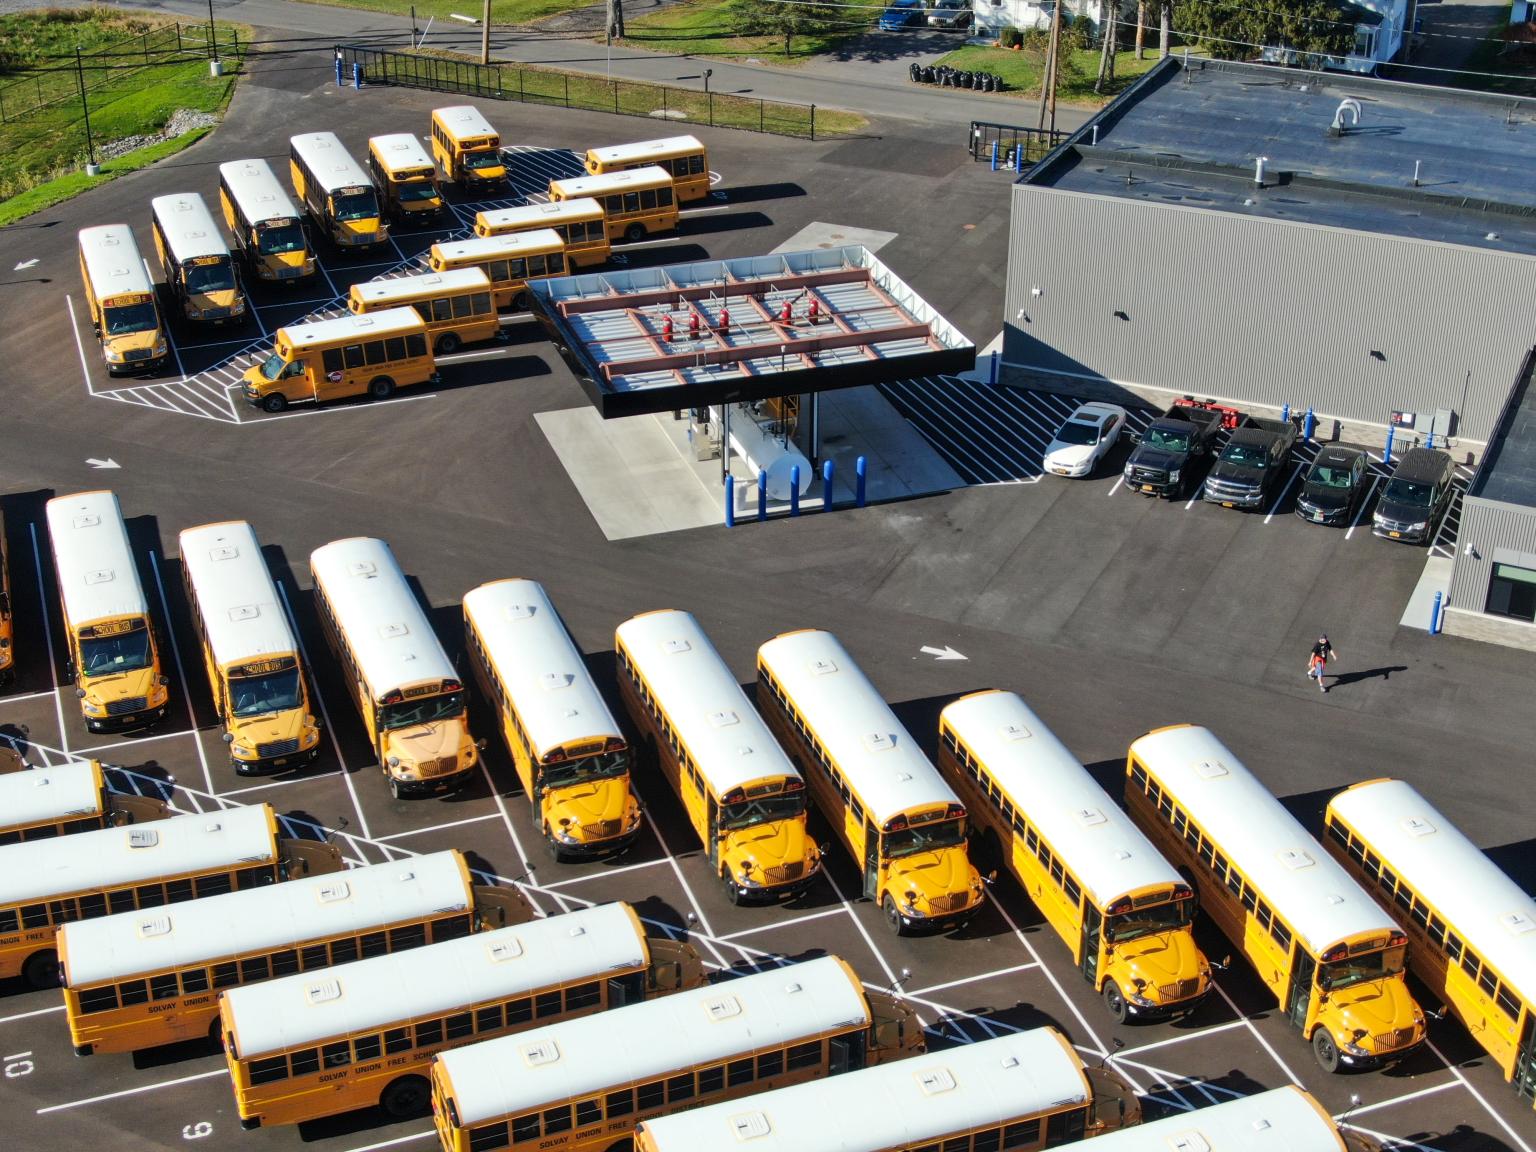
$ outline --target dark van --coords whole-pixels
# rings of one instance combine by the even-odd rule
[[[1454,491],[1455,463],[1447,453],[1425,448],[1412,448],[1401,458],[1378,500],[1373,519],[1373,534],[1410,543],[1428,543],[1433,537],[1450,504]]]

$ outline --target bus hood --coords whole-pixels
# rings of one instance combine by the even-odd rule
[[[626,816],[629,803],[628,780],[623,776],[582,782],[551,790],[547,801],[552,829],[559,824],[563,816],[582,828],[610,821],[623,821]]]
[[[234,738],[233,744],[249,748],[253,753],[259,745],[291,740],[302,740],[305,718],[303,709],[297,708],[245,718],[230,717],[229,730]]]
[[[106,336],[102,344],[109,360],[115,363],[120,361],[145,359],[164,355],[166,351],[165,339],[160,331],[157,329]]]
[[[908,891],[917,893],[915,908],[921,913],[958,911],[976,902],[980,896],[980,880],[963,847],[957,846],[899,857],[890,867],[889,888],[898,902],[906,901]],[[954,907],[930,908],[935,900],[943,904],[955,903]]]
[[[85,693],[85,703],[105,708],[108,703],[141,697],[150,700],[158,695],[155,671],[152,667],[111,674],[80,678],[79,684]]]
[[[1158,1002],[1181,999],[1202,991],[1209,972],[1205,959],[1189,931],[1172,929],[1137,938],[1128,942],[1114,945],[1108,964],[1109,972],[1128,994],[1136,990],[1135,980],[1145,981],[1143,995]],[[1197,981],[1196,986],[1186,989],[1184,981]],[[1161,993],[1164,988],[1171,989],[1168,995]]]
[[[385,735],[386,757],[398,758],[400,770],[417,769],[422,776],[435,776],[453,772],[458,769],[459,752],[466,738],[466,730],[462,721],[456,719],[392,730]]]
[[[1386,1045],[1390,1049],[1417,1042],[1423,1035],[1423,1014],[1414,1001],[1403,978],[1397,977],[1377,980],[1330,992],[1327,1007],[1338,1021],[1338,1031],[1335,1038],[1341,1045],[1350,1042],[1355,1031],[1363,1031],[1366,1037],[1384,1037],[1399,1030],[1412,1030],[1411,1039]]]
[[[741,878],[742,864],[751,863],[751,878],[773,883],[782,882],[783,876],[778,872],[786,863],[805,862],[814,855],[814,845],[802,818],[773,821],[726,833],[720,847],[720,864],[722,869],[728,869],[733,878]]]

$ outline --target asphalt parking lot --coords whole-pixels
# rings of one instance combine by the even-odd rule
[[[622,860],[554,866],[541,852],[503,750],[493,739],[480,780],[449,800],[392,801],[314,623],[306,561],[314,546],[350,533],[384,536],[418,587],[451,654],[462,649],[457,603],[477,583],[512,574],[542,579],[613,701],[612,628],[635,612],[670,606],[694,611],[744,683],[757,645],[789,627],[833,627],[922,744],[933,749],[938,708],[958,694],[990,685],[1018,690],[1111,789],[1130,741],[1150,727],[1186,720],[1209,725],[1314,827],[1327,793],[1361,779],[1390,774],[1410,780],[1529,887],[1534,879],[1530,807],[1510,785],[1536,743],[1529,655],[1399,628],[1398,617],[1424,563],[1424,550],[1298,522],[1284,501],[1262,515],[1147,500],[1117,490],[1114,469],[1081,483],[1038,474],[1043,435],[1069,409],[1060,396],[912,381],[902,391],[904,411],[975,487],[904,504],[610,543],[598,531],[532,417],[583,403],[579,388],[526,322],[513,322],[509,340],[445,370],[445,387],[387,404],[351,404],[276,420],[219,401],[215,374],[261,338],[254,326],[226,345],[188,338],[176,376],[107,382],[88,340],[78,352],[79,290],[72,240],[78,227],[128,218],[146,243],[149,197],[193,187],[211,198],[216,164],[247,155],[280,159],[290,131],[327,126],[358,151],[368,134],[426,125],[432,94],[334,89],[310,62],[271,61],[243,84],[226,126],[181,156],[0,233],[0,267],[8,271],[0,343],[6,417],[1,465],[20,675],[0,701],[0,730],[24,736],[32,760],[93,754],[125,768],[124,786],[176,780],[175,804],[189,811],[268,800],[295,825],[336,829],[350,859],[371,862],[458,846],[485,875],[522,884],[544,912],[626,898],[653,924],[689,933],[710,964],[736,966],[831,951],[846,957],[872,987],[900,984],[940,1045],[1048,1022],[1063,1028],[1087,1058],[1108,1060],[1157,1106],[1177,1109],[1296,1081],[1363,1130],[1443,1152],[1534,1148],[1536,1121],[1453,1021],[1431,1026],[1433,1046],[1391,1073],[1325,1077],[1239,960],[1220,979],[1220,994],[1186,1023],[1116,1028],[1011,880],[992,886],[987,911],[956,937],[894,939],[857,891],[854,867],[835,851],[826,878],[792,906],[733,908],[710,875],[676,801],[657,777],[639,779],[648,830]],[[879,256],[981,345],[997,328],[1007,234],[1007,183],[970,162],[960,141],[874,125],[865,138],[815,143],[706,131],[722,198],[687,214],[677,237],[623,250],[633,261],[764,253],[814,222],[897,233]],[[360,1113],[300,1128],[239,1132],[220,1059],[194,1047],[79,1060],[71,1054],[57,993],[0,989],[5,1125],[12,1147],[42,1149],[101,1142],[126,1150],[208,1141],[208,1147],[371,1149],[431,1147],[430,1125]],[[174,541],[181,528],[227,517],[252,521],[308,648],[327,722],[326,754],[294,777],[238,779],[226,764],[188,626]],[[41,513],[46,498],[96,485],[119,492],[169,660],[174,710],[160,730],[136,737],[87,738],[69,692],[57,692],[61,648]],[[591,144],[661,134],[646,122],[510,104],[485,108],[532,174]],[[1344,684],[1324,698],[1303,677],[1305,651],[1320,628],[1339,645]],[[373,268],[327,262],[334,288],[408,261],[431,240],[397,236],[398,260]],[[319,296],[262,298],[261,327],[328,305]],[[1218,958],[1233,948],[1207,930],[1202,945]],[[947,646],[967,659],[936,661],[922,648]]]

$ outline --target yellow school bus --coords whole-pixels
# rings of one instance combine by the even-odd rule
[[[153,235],[163,275],[172,298],[179,302],[185,320],[218,324],[242,321],[247,307],[235,261],[202,197],[194,192],[155,197],[151,202]]]
[[[379,401],[391,397],[397,387],[438,382],[439,378],[424,321],[416,309],[407,307],[284,327],[276,333],[272,355],[247,370],[241,379],[246,400],[252,405],[270,413],[282,412],[293,402],[311,401],[316,404],[364,395]]]
[[[8,683],[14,676],[13,626],[10,588],[8,572],[8,559],[5,540],[5,523],[3,511],[0,511],[0,683]]]
[[[891,929],[901,936],[914,931],[944,931],[964,924],[980,909],[984,884],[967,853],[967,811],[836,637],[829,632],[809,629],[785,633],[759,647],[757,699],[771,726],[806,774],[819,806],[860,870],[862,894],[879,905]]]
[[[264,281],[291,284],[313,279],[318,267],[298,211],[265,160],[247,159],[220,164],[219,196],[223,217],[249,272]]]
[[[284,878],[338,870],[342,867],[339,852],[328,843],[279,839],[276,813],[265,804],[204,814],[186,815],[0,847],[0,979],[21,975],[34,987],[58,986],[57,930],[68,923],[184,902],[212,895],[267,885]]]
[[[71,1039],[76,1054],[130,1052],[181,1041],[222,1038],[218,1000],[222,992],[282,976],[392,953],[530,920],[533,910],[516,889],[473,886],[467,862],[457,850],[445,851],[199,899],[151,913],[130,913],[64,925],[58,936],[59,969]]]
[[[46,507],[68,653],[66,675],[73,681],[87,728],[93,732],[146,728],[164,718],[168,708],[168,692],[147,605],[116,495],[108,491],[94,491],[53,498]]]
[[[671,174],[658,167],[650,166],[620,172],[551,181],[549,188],[550,201],[557,202],[580,198],[593,198],[603,205],[609,238],[639,241],[650,233],[674,230],[678,223],[678,208]]]
[[[327,236],[338,249],[354,251],[388,243],[388,225],[383,217],[378,194],[367,173],[346,150],[334,133],[316,132],[290,137],[290,177],[295,193],[313,218],[321,234]]]
[[[254,774],[295,768],[317,757],[321,733],[311,705],[298,645],[251,526],[242,520],[205,525],[181,531],[179,541],[184,585],[216,712],[223,722],[232,765],[238,774]]]
[[[436,354],[448,355],[464,344],[495,339],[501,335],[501,325],[493,299],[491,282],[482,267],[466,268],[353,283],[349,291],[348,308],[354,315],[365,315],[395,308],[413,308],[423,320]]]
[[[1211,990],[1210,967],[1193,938],[1194,893],[1079,762],[1015,693],[994,690],[970,694],[950,704],[940,713],[938,767],[966,803],[973,825],[973,843],[984,868],[1004,863],[1069,950],[1082,976],[1098,991],[1115,1022],[1182,1016],[1194,1010]]]
[[[477,237],[505,236],[546,229],[555,231],[563,241],[565,261],[570,268],[601,264],[608,260],[611,250],[603,207],[598,201],[587,197],[556,202],[538,203],[508,208],[476,212],[474,231]]]
[[[711,187],[707,149],[698,139],[689,135],[587,150],[584,168],[591,176],[651,166],[660,168],[672,177],[677,198],[681,202],[708,198]]]
[[[420,219],[428,215],[441,216],[448,210],[438,187],[436,170],[432,160],[416,137],[408,132],[371,137],[368,143],[368,166],[391,219],[397,222],[410,219]]]
[[[495,304],[498,309],[523,309],[527,304],[526,282],[531,279],[563,275],[566,271],[563,242],[555,231],[548,228],[511,235],[433,243],[429,253],[429,266],[435,273],[473,267],[481,268],[491,280]]]
[[[87,760],[0,774],[0,846],[51,838],[159,819],[169,814],[165,804],[157,798],[109,791],[99,760]]]
[[[1425,1041],[1425,1016],[1404,982],[1407,936],[1210,731],[1190,724],[1154,729],[1131,744],[1127,762],[1126,802],[1130,815],[1166,857],[1175,862],[1194,889],[1201,908],[1248,959],[1290,1023],[1310,1042],[1318,1064],[1327,1071],[1386,1066],[1400,1061]]]
[[[109,376],[162,366],[170,353],[152,282],[130,228],[123,223],[82,229],[78,235],[79,265],[94,336],[99,339]]]
[[[634,909],[625,903],[611,903],[423,947],[408,954],[385,955],[227,990],[220,998],[221,1029],[242,1128],[296,1123],[377,1105],[389,1117],[405,1118],[426,1113],[430,1104],[429,1065],[440,1051],[636,1003],[703,984],[703,965],[689,944],[648,938]]]
[[[1409,784],[1387,778],[1357,784],[1332,798],[1325,813],[1325,845],[1338,861],[1407,932],[1409,968],[1468,1030],[1523,1098],[1536,1104],[1536,901]]]
[[[378,539],[353,538],[334,541],[315,550],[309,557],[317,610],[326,639],[342,665],[343,676],[394,797],[441,793],[463,787],[478,763],[478,746],[469,731],[462,683],[386,543]]]
[[[509,175],[501,154],[499,136],[478,109],[467,105],[434,109],[431,118],[432,155],[448,181],[458,185],[469,195],[484,195],[504,192]]]
[[[648,751],[682,801],[694,830],[704,844],[709,863],[732,903],[792,898],[812,884],[821,868],[821,851],[807,829],[807,793],[804,779],[780,748],[693,616],[679,610],[647,611],[618,626],[615,637],[621,695],[644,739]]]
[[[433,1115],[444,1152],[533,1152],[558,1147],[565,1152],[605,1152],[628,1147],[635,1125],[661,1115],[877,1065],[924,1049],[920,1026],[910,1009],[877,992],[867,992],[848,963],[835,956],[824,956],[606,1013],[441,1052],[431,1068]]]
[[[631,759],[628,744],[542,586],[531,580],[505,579],[480,586],[464,596],[463,609],[467,650],[482,696],[495,711],[536,825],[554,859],[581,858],[624,850],[633,843],[641,828],[641,809],[630,778]]]

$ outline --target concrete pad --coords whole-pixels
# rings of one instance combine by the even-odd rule
[[[1001,361],[1003,337],[1002,330],[983,348],[978,349],[975,368],[959,373],[959,378],[979,383],[991,383],[993,367],[991,363],[991,357],[995,356]],[[999,363],[998,370],[1001,376],[1001,364]]]
[[[871,501],[893,500],[966,487],[966,483],[917,431],[874,387],[866,386],[821,394],[820,417],[823,456],[834,460],[834,498],[846,486],[851,498],[856,457],[864,455],[867,461],[867,498]]]
[[[848,245],[861,245],[873,254],[896,238],[897,233],[817,222],[813,222],[773,249],[773,253],[835,248]]]
[[[1428,631],[1435,593],[1442,593],[1442,606],[1447,599],[1453,563],[1453,557],[1431,555],[1427,559],[1422,573],[1399,621],[1402,626]]]

